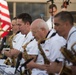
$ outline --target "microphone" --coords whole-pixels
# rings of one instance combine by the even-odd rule
[[[29,59],[24,63],[20,65],[22,66],[20,67],[26,66],[29,62],[33,60],[35,58],[31,58]]]
[[[20,64],[20,62],[22,58],[22,52],[20,52],[18,56],[16,65],[15,74]]]

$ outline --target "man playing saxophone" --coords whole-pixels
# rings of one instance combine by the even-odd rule
[[[49,31],[49,29],[45,21],[41,19],[37,19],[33,21],[31,25],[31,30],[36,40],[39,42],[40,39],[41,41],[40,45],[44,53],[42,56],[41,54],[41,50],[39,50],[38,56],[36,62],[36,63],[32,61],[27,65],[29,68],[33,68],[33,73],[36,75],[48,75],[48,73],[46,71],[46,64],[51,64],[52,61],[53,63],[56,59],[61,57],[60,47],[61,48],[64,44],[65,46],[65,40],[57,34],[52,36],[53,33],[56,33],[55,30],[53,30]],[[46,62],[45,64],[44,58],[44,54],[45,54],[45,56],[50,62],[51,63]],[[57,61],[56,64],[58,65]],[[51,73],[53,73],[52,71]]]
[[[18,43],[24,40],[24,35],[21,34],[21,32],[19,31],[19,26],[17,25],[17,17],[15,17],[12,19],[12,23],[11,24],[12,24],[12,35],[7,38],[8,40],[7,40],[7,43],[13,48],[10,50],[9,51],[2,51],[2,53],[4,53],[7,57],[12,57],[12,54],[10,54],[13,49],[17,49],[17,50],[20,50],[22,43]],[[20,46],[19,45],[20,45]],[[19,46],[19,47],[18,46]]]
[[[76,27],[74,26],[74,20],[72,14],[70,12],[67,11],[62,11],[60,12],[54,16],[54,24],[55,24],[55,28],[58,33],[60,36],[63,36],[67,40],[67,43],[66,43],[66,49],[65,50],[68,50],[71,51],[71,53],[74,53],[73,56],[74,56],[75,53],[75,57],[76,55],[75,52],[76,52],[76,44],[73,43],[76,43],[76,38],[75,37],[76,37]],[[59,72],[61,70],[62,64],[61,65],[54,65],[53,63],[51,66],[48,66],[48,69],[47,70],[48,72],[51,72],[52,67],[54,69],[54,72],[56,72],[56,70]],[[76,66],[75,65],[73,65],[73,63],[70,60],[69,63],[68,62],[66,63],[68,67],[70,67],[71,70],[72,70],[72,74],[71,75],[76,75]],[[55,68],[55,69],[53,67],[60,67],[59,69]],[[66,61],[68,61],[65,56]],[[73,48],[72,47],[73,44],[74,44]],[[72,51],[74,49],[74,52]],[[70,54],[66,56],[69,56]],[[71,56],[70,58],[72,58]],[[68,75],[68,73],[66,75]],[[65,52],[66,53],[66,51]],[[74,61],[76,63],[76,62]],[[76,58],[76,57],[75,58]],[[72,60],[73,60],[73,59]],[[66,71],[66,70],[65,70]]]
[[[24,53],[25,49],[28,55],[30,59],[31,58],[33,57],[35,61],[36,60],[38,52],[35,47],[37,47],[34,45],[36,44],[32,42],[32,44],[31,46],[30,42],[28,47],[24,49],[23,46],[24,46],[33,39],[35,37],[32,35],[32,31],[31,33],[30,28],[32,20],[31,16],[27,13],[21,13],[21,14],[17,16],[17,24],[19,27],[21,33],[25,35],[24,40],[19,43],[19,44],[22,43],[21,48],[19,50],[15,49],[12,49],[11,52],[10,52],[6,52],[5,50],[4,54],[10,55],[10,53],[11,53],[11,57],[13,55],[14,56],[18,56],[18,55],[21,51],[23,54],[24,59],[22,59],[21,63],[24,63],[26,60],[25,55],[25,51]],[[18,45],[17,47],[19,47]],[[35,42],[35,41],[34,40],[34,42]],[[32,53],[32,51],[33,51],[33,52]]]
[[[24,40],[24,35],[21,34],[21,32],[19,31],[19,26],[17,25],[17,17],[15,17],[12,19],[12,23],[11,24],[12,24],[12,32],[11,32],[12,34],[7,36],[7,38],[6,38],[6,42],[11,47],[9,48],[10,50],[7,49],[7,48],[5,50],[2,50],[2,54],[6,55],[8,57],[4,62],[6,64],[11,66],[15,66],[16,63],[15,58],[13,58],[15,56],[11,53],[11,51],[16,49],[19,50],[21,48],[21,45],[22,43],[19,44],[19,42],[20,42]],[[6,50],[8,50],[7,52]],[[19,45],[20,45],[20,46]],[[7,47],[8,47],[8,46]],[[18,46],[19,46],[19,47]],[[12,58],[12,59],[11,59]],[[9,61],[9,62],[8,62]]]

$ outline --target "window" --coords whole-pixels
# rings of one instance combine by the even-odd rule
[[[13,17],[13,3],[12,2],[8,2],[8,6],[10,14],[11,20]]]
[[[14,8],[13,3],[14,2],[8,2],[10,14],[11,14],[11,19],[13,17],[13,13],[16,13],[16,16],[20,14],[20,13],[24,13],[24,12],[28,13],[32,16],[33,20],[37,18],[41,18],[40,17],[44,19],[45,21],[46,17],[45,17],[47,13],[47,9],[45,8],[47,8],[47,4],[45,3],[29,3],[23,2],[25,3],[21,2],[16,2],[16,7]],[[16,10],[16,12],[13,12],[14,9],[17,9]]]

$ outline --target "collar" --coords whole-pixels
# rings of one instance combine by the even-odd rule
[[[51,31],[49,31],[46,36],[45,38],[47,38],[50,32]]]
[[[48,38],[50,38],[56,35],[56,31],[54,30],[50,30],[47,34],[45,39]],[[40,43],[42,44],[45,43],[46,40],[44,40]]]
[[[15,34],[17,34],[21,31],[19,31]]]

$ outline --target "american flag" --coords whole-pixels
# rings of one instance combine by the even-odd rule
[[[11,28],[11,21],[9,12],[8,8],[8,4],[7,4],[6,0],[0,0],[0,38],[6,36]]]

